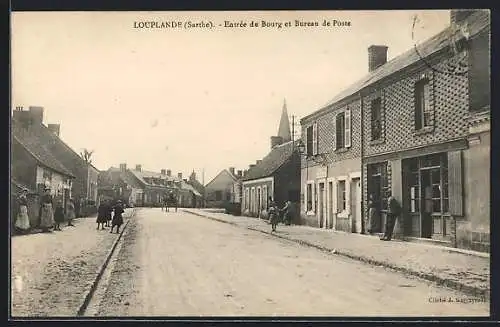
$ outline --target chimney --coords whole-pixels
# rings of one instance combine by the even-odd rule
[[[185,178],[182,180],[186,183],[189,181],[187,180],[189,179]]]
[[[462,23],[467,17],[476,11],[477,10],[465,9],[454,9],[450,10],[450,25]]]
[[[29,111],[33,121],[33,124],[42,124],[43,122],[44,107],[35,106],[30,106],[29,109]]]
[[[234,167],[230,167],[229,170],[230,172],[234,177],[235,173],[235,168]]]
[[[178,179],[182,179],[181,180],[183,179],[182,174],[183,173],[178,173]]]
[[[166,175],[166,170],[165,169],[161,169],[161,175]]]
[[[279,136],[271,136],[271,149],[272,149],[277,146],[282,144],[283,142],[283,138]]]
[[[139,164],[137,164],[135,170],[139,172],[141,172],[141,170],[142,166]]]
[[[387,61],[387,53],[388,47],[383,45],[371,45],[368,49],[368,58],[369,72],[370,72],[385,64]]]
[[[60,124],[48,124],[48,128],[51,132],[55,134],[59,137],[60,135]]]
[[[171,170],[167,170],[167,172],[166,170],[167,176],[171,177]]]
[[[251,168],[255,167],[255,164],[250,164],[249,167],[249,169],[253,169]]]
[[[120,163],[120,170],[121,172],[125,172],[127,168],[127,167],[126,163],[122,163],[121,165]]]
[[[243,178],[243,174],[242,170],[238,170],[237,173],[237,177],[241,178],[242,176]]]
[[[262,161],[263,160],[256,160],[256,165],[259,165]]]
[[[249,170],[244,170],[243,173],[244,178],[247,174],[249,172],[247,171]]]

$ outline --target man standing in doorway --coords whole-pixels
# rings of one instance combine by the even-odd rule
[[[386,241],[390,241],[392,238],[392,236],[396,221],[399,216],[401,212],[401,207],[399,203],[395,198],[395,197],[391,195],[388,200],[388,206],[387,217],[384,236],[380,240]]]

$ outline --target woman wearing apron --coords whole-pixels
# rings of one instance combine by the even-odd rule
[[[40,227],[44,232],[48,232],[54,225],[53,201],[52,196],[50,192],[50,188],[45,188],[45,194],[41,197],[40,220]]]
[[[15,225],[16,228],[19,232],[24,233],[28,232],[30,228],[30,224],[29,217],[27,211],[27,198],[28,190],[24,188],[18,198],[18,213]]]

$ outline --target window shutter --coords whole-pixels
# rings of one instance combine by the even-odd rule
[[[332,150],[335,151],[336,149],[336,127],[337,121],[336,123],[337,117],[337,115],[334,115],[333,119],[332,128]]]
[[[344,135],[345,139],[345,147],[347,148],[351,147],[351,111],[350,109],[346,109],[345,114],[345,131]]]
[[[331,200],[331,206],[332,204],[331,212],[336,214],[338,206],[337,205],[337,183],[336,181],[332,181],[332,186],[331,191],[332,189]]]
[[[313,155],[317,155],[318,153],[318,137],[317,124],[316,121],[313,125]]]
[[[462,171],[462,160],[461,151],[453,151],[448,153],[448,170],[449,204],[449,211],[452,216],[463,216],[463,194]]]
[[[304,208],[304,212],[307,212],[308,199],[307,195],[308,191],[308,185],[306,182],[304,185],[304,204],[303,202]]]

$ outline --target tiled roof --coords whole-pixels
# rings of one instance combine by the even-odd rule
[[[192,192],[197,196],[201,196],[201,195],[193,186],[188,183],[184,181],[182,181],[181,188],[184,189],[188,190]]]
[[[38,137],[34,135],[13,135],[13,141],[17,142],[22,146],[41,164],[47,167],[52,169],[57,172],[61,173],[66,176],[75,177],[65,166],[56,159],[49,149],[46,143],[44,142]]]
[[[297,146],[298,140],[293,142],[292,141],[285,143],[275,147],[264,157],[260,163],[253,167],[248,170],[247,175],[242,179],[245,181],[257,179],[267,177],[271,175],[280,168],[283,164],[287,162],[292,155],[293,148],[293,143]]]
[[[24,189],[28,189],[28,192],[33,194],[37,193],[37,192],[28,186],[22,183],[11,177],[11,189],[11,193],[16,192],[18,192]],[[12,187],[13,185],[16,189],[14,190]]]
[[[449,40],[451,29],[450,26],[436,35],[425,41],[417,46],[417,50],[413,48],[396,57],[368,74],[337,95],[320,109],[302,118],[302,121],[317,113],[327,110],[332,105],[343,100],[348,97],[353,95],[359,92],[365,88],[388,77],[401,70],[421,60],[422,56],[427,57],[449,46]],[[490,25],[489,15],[485,15],[484,12],[475,12],[467,20],[468,24],[469,38],[479,33]]]
[[[163,175],[160,173],[142,170],[140,171],[129,169],[128,171],[136,177],[139,181],[145,185],[154,187],[165,188],[171,188],[171,186],[168,186],[157,184],[148,183],[146,180],[148,178],[155,178],[163,180],[172,181],[174,182],[174,187],[178,187],[179,179],[172,176]]]

